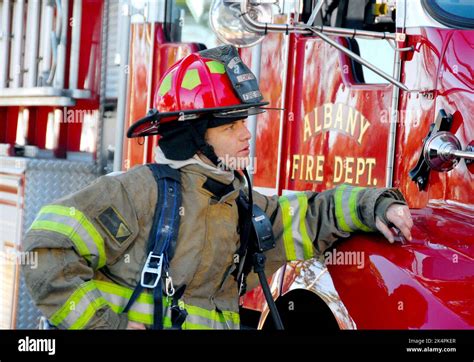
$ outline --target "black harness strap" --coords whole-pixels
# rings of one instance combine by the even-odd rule
[[[163,289],[162,282],[163,276],[169,278],[168,270],[170,261],[173,257],[176,246],[180,218],[179,209],[181,206],[181,185],[180,172],[166,165],[156,164],[148,164],[157,184],[157,201],[155,209],[153,224],[149,236],[147,252],[148,256],[142,271],[141,278],[123,312],[127,313],[140,294],[145,288],[153,290],[154,308],[153,329],[163,329]]]

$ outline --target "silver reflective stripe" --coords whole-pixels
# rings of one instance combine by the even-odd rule
[[[360,230],[369,232],[373,230],[362,222],[358,212],[359,208],[359,201],[358,201],[360,193],[366,189],[359,187],[354,187],[343,184],[339,186],[335,189],[335,212],[338,225],[341,231],[350,232]]]
[[[351,230],[351,231],[355,231],[359,229],[358,228],[354,223],[351,217],[350,202],[350,198],[352,191],[355,188],[351,187],[347,187],[343,189],[342,198],[342,207],[344,219],[347,225]]]
[[[107,305],[116,313],[120,314],[126,306],[133,292],[130,288],[124,287],[114,283],[99,280],[95,280],[83,284],[83,287],[78,289],[75,296],[70,298],[69,303],[73,300],[77,300],[74,313],[67,311],[67,306],[63,306],[62,310],[58,311],[57,321],[61,320],[62,322],[67,324],[67,328],[77,322],[77,318],[84,318],[84,311],[88,309],[94,309],[94,300],[102,301],[100,305]],[[183,307],[187,310],[188,315],[182,329],[240,329],[240,322],[238,312],[211,310],[185,304],[180,302]],[[129,310],[128,315],[129,320],[149,325],[153,325],[153,314],[154,310],[153,297],[151,293],[142,292]],[[171,328],[171,300],[167,297],[163,297],[163,324],[165,328]],[[89,312],[90,316],[88,320],[93,316]]]
[[[113,311],[117,313],[122,313],[133,293],[132,289],[108,282],[96,280],[96,285]],[[128,318],[133,321],[148,324],[153,324],[153,298],[150,293],[142,292],[128,312]]]
[[[52,324],[68,329],[84,329],[96,312],[107,305],[107,303],[100,292],[96,287],[94,281],[90,281],[80,285],[57,312],[51,316],[50,320]]]
[[[300,228],[300,217],[299,210],[301,206],[298,199],[298,193],[292,194],[287,196],[290,205],[291,219],[291,226],[296,256],[296,260],[305,260],[303,246],[303,239]]]
[[[75,305],[75,309],[72,309],[71,311],[62,323],[66,328],[70,329],[77,322],[81,316],[85,315],[85,313],[92,303],[96,300],[100,300],[102,294],[96,290],[92,290],[86,294],[86,296],[81,299],[78,304]],[[85,325],[76,325],[78,327],[73,329],[81,329],[85,327]],[[87,322],[91,319],[88,318]]]
[[[188,314],[188,315],[182,329],[213,329],[220,330],[239,329],[240,325],[235,323],[231,320],[227,319],[223,322],[221,322],[211,319],[206,318],[198,315]]]
[[[121,296],[101,291],[102,294],[109,304],[113,304],[115,306],[120,307],[120,312],[125,308],[128,302],[129,298],[125,298]],[[140,313],[144,314],[153,315],[153,304],[146,304],[135,301],[130,310]]]
[[[81,256],[87,259],[92,265],[95,270],[99,264],[100,252],[96,244],[90,235],[77,220],[69,217],[52,213],[43,213],[38,215],[35,221],[50,221],[70,226],[74,231],[82,240],[86,244],[89,254],[83,255],[85,253],[81,250],[77,250]],[[74,242],[73,241],[73,245],[76,246]]]

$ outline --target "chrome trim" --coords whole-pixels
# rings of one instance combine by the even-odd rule
[[[48,97],[68,97],[78,99],[87,99],[91,97],[91,91],[87,90],[77,89],[72,90],[66,89],[60,89],[48,87],[32,87],[30,88],[7,88],[3,89],[0,96],[0,100],[10,98],[21,98]]]
[[[117,119],[115,135],[115,145],[114,156],[113,171],[121,171],[123,163],[123,146],[125,130],[124,131],[126,114],[128,79],[128,73],[127,69],[129,62],[130,29],[131,27],[131,17],[129,7],[125,1],[121,1],[121,18],[120,25],[122,29],[121,37],[120,60],[119,83],[117,107]]]
[[[307,22],[306,25],[311,26],[313,25],[316,18],[316,17],[321,9],[323,4],[324,4],[324,0],[318,0],[318,2],[315,6],[312,12],[310,17]]]
[[[104,143],[104,134],[105,112],[106,89],[107,79],[108,40],[109,38],[109,18],[110,4],[109,0],[104,0],[102,13],[101,46],[100,82],[99,99],[99,115],[97,131],[96,150],[96,163],[99,175],[104,173],[104,172],[107,161],[105,156],[107,153],[103,151]]]
[[[154,60],[155,44],[156,24],[154,21],[151,25],[150,50],[149,60],[148,63],[149,67],[147,77],[148,77],[147,82],[147,98],[146,103],[147,109],[153,108],[152,101],[153,99],[152,94],[153,90],[152,88],[154,68]],[[147,157],[148,155],[149,141],[150,137],[144,137],[143,154],[143,164],[146,164],[148,161]]]
[[[397,130],[397,126],[399,119],[398,105],[399,101],[399,97],[400,89],[394,86],[392,90],[391,109],[390,118],[389,135],[387,148],[386,165],[386,187],[392,187],[393,185],[394,165],[395,153]],[[401,59],[400,52],[395,51],[394,54],[395,60],[394,64],[393,73],[395,79],[400,80],[401,72]]]
[[[73,106],[77,103],[75,100],[68,97],[50,96],[40,97],[36,98],[34,97],[29,98],[19,97],[0,97],[0,106],[66,106]]]
[[[13,34],[13,47],[11,56],[11,62],[10,67],[12,71],[12,80],[13,78],[12,87],[18,88],[22,86],[23,72],[24,72],[23,65],[23,59],[22,55],[23,47],[24,23],[24,12],[25,0],[17,0],[14,7]]]
[[[285,295],[295,290],[306,290],[313,293],[326,303],[333,315],[340,329],[357,329],[357,325],[351,317],[347,309],[341,299],[335,287],[331,276],[326,267],[317,259],[313,258],[305,261],[293,262],[298,265],[296,269],[299,272],[294,281]],[[263,327],[264,322],[269,313],[267,305],[262,312],[261,319],[259,323],[259,330]],[[275,281],[281,278],[274,278]],[[274,286],[272,282],[272,291]]]
[[[45,85],[51,71],[52,51],[51,33],[53,32],[53,16],[54,10],[52,5],[46,1],[43,1],[42,14],[41,36],[40,49],[39,55],[40,53],[39,73],[40,77],[38,85],[41,86]]]
[[[39,34],[40,8],[40,0],[29,0],[27,12],[26,33],[25,56],[26,70],[27,74],[25,84],[28,87],[34,87],[37,85],[38,63]]]
[[[11,30],[10,31],[11,26],[10,22],[11,16],[12,4],[11,0],[4,0],[2,8],[2,18],[0,32],[1,30],[0,45],[0,88],[4,88],[8,86],[9,72],[9,68],[8,68],[10,52]]]
[[[257,115],[250,115],[247,120],[247,127],[250,132],[252,136],[250,142],[250,152],[249,156],[252,164],[250,166],[253,171],[255,167],[254,162],[256,151],[257,124]],[[262,43],[260,42],[252,47],[251,70],[255,77],[258,83],[260,84],[261,57],[262,49]],[[253,183],[253,176],[254,172],[250,172],[249,176],[252,183]]]
[[[82,15],[82,0],[74,0],[73,7],[73,23],[71,37],[70,60],[69,89],[77,89],[78,87],[79,60],[80,54],[81,27]],[[100,74],[103,76],[103,73]]]
[[[306,34],[306,35],[310,34],[314,31],[331,35],[347,36],[354,37],[365,37],[379,39],[396,39],[400,35],[396,33],[380,32],[369,31],[353,29],[348,29],[335,27],[315,26],[310,27],[305,24],[284,24],[262,23],[256,21],[251,18],[247,12],[249,0],[241,0],[241,16],[246,26],[250,31],[254,31],[259,33],[276,32],[295,33]]]
[[[287,96],[286,92],[288,77],[288,71],[290,51],[290,39],[289,35],[285,35],[285,44],[284,42],[285,50],[285,59],[284,63],[282,87],[281,102],[281,106],[282,110],[280,112],[278,146],[277,163],[276,184],[276,189],[279,194],[282,154],[283,130],[285,119],[285,105]]]
[[[354,37],[358,34],[364,34],[368,35],[372,38],[387,39],[399,39],[404,37],[397,33],[383,33],[360,31],[353,29],[351,30],[319,26],[310,26],[298,24],[293,25],[285,24],[275,24],[261,23],[253,20],[247,12],[248,6],[248,0],[242,0],[241,5],[241,16],[244,23],[251,31],[268,33],[266,32],[292,32],[315,35],[356,61],[365,66],[389,82],[406,91],[410,91],[407,87],[380,69],[338,43],[325,34],[335,34],[345,36],[350,36]]]
[[[472,152],[471,147],[468,146],[466,150],[462,150],[461,144],[458,138],[450,132],[444,131],[443,132],[439,132],[431,136],[425,143],[423,151],[424,159],[430,168],[439,172],[446,172],[451,170],[457,166],[461,158],[464,158],[467,164],[471,163],[474,158],[474,152]]]
[[[64,88],[65,82],[66,59],[67,43],[68,32],[69,24],[68,13],[69,15],[69,0],[60,0],[61,4],[61,34],[59,42],[57,46],[57,62],[55,74],[53,83],[55,88]]]

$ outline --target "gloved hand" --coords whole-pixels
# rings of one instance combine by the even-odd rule
[[[407,240],[412,241],[411,230],[413,226],[413,221],[408,206],[399,204],[393,204],[387,208],[385,216],[386,220],[395,226],[396,228],[400,230],[402,234]],[[390,243],[394,243],[394,234],[390,229],[382,220],[378,215],[376,218],[376,226],[379,231],[388,239]]]

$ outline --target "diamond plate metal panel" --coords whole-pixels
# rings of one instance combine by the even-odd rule
[[[54,160],[26,160],[25,202],[23,228],[23,236],[31,224],[42,206],[64,196],[79,190],[86,186],[99,176],[96,172],[96,168],[93,164],[77,162]],[[37,329],[41,314],[34,304],[29,295],[25,285],[23,276],[21,276],[18,298],[16,326],[17,329]]]

